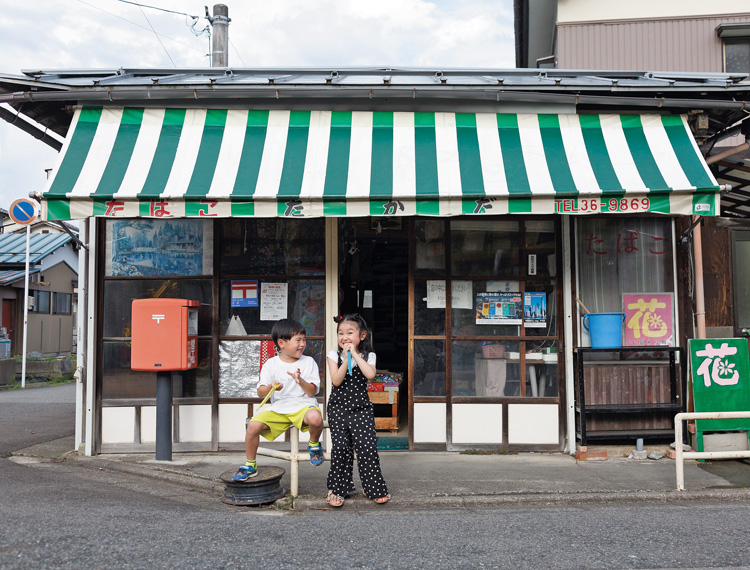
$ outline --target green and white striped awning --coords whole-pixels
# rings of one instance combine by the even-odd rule
[[[50,220],[105,216],[121,217],[354,216],[464,215],[635,212],[718,215],[719,187],[701,156],[684,117],[663,115],[528,114],[311,111],[85,107],[76,111],[58,166],[43,194],[43,216]]]

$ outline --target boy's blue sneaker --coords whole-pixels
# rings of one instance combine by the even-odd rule
[[[315,466],[319,466],[324,463],[324,457],[322,447],[320,444],[315,446],[308,446],[308,450],[310,457],[310,462]]]
[[[233,481],[241,482],[249,479],[258,475],[257,469],[251,466],[243,465],[239,467],[239,468],[236,474],[232,478]]]

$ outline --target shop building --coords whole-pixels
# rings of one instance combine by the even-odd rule
[[[637,337],[634,347],[684,346],[692,331],[692,297],[679,269],[688,263],[681,239],[690,239],[691,216],[718,216],[721,188],[702,157],[701,141],[741,118],[748,89],[741,76],[603,72],[594,76],[567,71],[513,70],[438,71],[385,69],[329,70],[122,70],[30,73],[25,77],[0,76],[0,99],[66,137],[59,164],[40,199],[47,220],[78,219],[88,255],[81,255],[80,284],[85,280],[86,314],[81,313],[79,438],[88,453],[153,450],[155,434],[155,374],[130,371],[130,306],[133,298],[170,297],[200,300],[198,366],[175,379],[174,450],[242,450],[244,420],[259,401],[254,392],[274,321],[287,315],[306,324],[309,353],[320,361],[335,344],[335,314],[359,311],[370,324],[380,370],[401,382],[398,391],[384,389],[377,414],[394,421],[411,449],[455,450],[486,447],[519,450],[573,451],[576,444],[574,349],[590,342],[581,324],[584,304],[592,313],[623,312],[626,301],[649,303],[644,293],[672,301],[660,318],[670,326],[659,338]],[[633,349],[635,360],[616,363],[623,377],[638,376],[652,393],[670,386],[659,366]],[[668,432],[671,418],[646,407],[634,419],[637,429]],[[623,399],[629,390],[621,385],[608,388]]]

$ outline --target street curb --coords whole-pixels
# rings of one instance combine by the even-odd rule
[[[292,512],[366,510],[377,511],[408,508],[416,509],[435,508],[455,509],[460,508],[480,508],[509,506],[580,505],[637,503],[675,504],[714,500],[739,502],[750,501],[750,489],[740,488],[693,490],[646,491],[637,489],[610,491],[555,492],[523,491],[489,494],[438,494],[419,496],[395,495],[387,505],[379,505],[361,495],[347,498],[343,508],[333,508],[326,503],[323,491],[319,496],[303,495],[293,500]],[[60,458],[88,468],[114,471],[178,485],[222,497],[226,488],[220,479],[182,471],[159,465],[146,465],[103,458],[99,456],[83,456],[74,452]],[[272,506],[278,508],[289,509],[286,497]]]
[[[471,508],[521,505],[525,506],[562,505],[618,504],[627,503],[681,503],[711,500],[734,501],[750,501],[750,490],[740,489],[731,490],[679,491],[658,492],[634,490],[630,491],[566,493],[540,493],[536,492],[495,495],[438,495],[419,497],[394,496],[387,505],[379,505],[363,496],[358,496],[346,499],[344,507],[335,509],[327,505],[324,498],[297,497],[294,501],[293,510],[300,511],[345,510],[354,502],[356,508],[369,507],[374,511],[391,508]]]
[[[214,479],[195,474],[190,474],[159,466],[143,466],[131,463],[73,454],[67,457],[66,461],[72,461],[86,467],[114,471],[158,480],[192,488],[196,490],[223,495],[225,486],[218,477]]]

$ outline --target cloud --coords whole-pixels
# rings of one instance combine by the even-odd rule
[[[353,67],[372,66],[452,68],[459,67],[511,68],[514,64],[512,0],[381,0],[373,3],[362,0],[276,0],[268,2],[225,0],[229,10],[230,65],[237,67]],[[208,37],[193,35],[191,19],[184,16],[143,8],[115,0],[38,0],[17,5],[0,13],[5,49],[0,50],[0,73],[20,75],[21,69],[52,69],[208,67]],[[57,164],[57,152],[0,119],[0,207],[7,208],[13,199],[44,189],[45,169]],[[192,0],[152,0],[143,3],[202,17],[205,3]],[[200,18],[194,28],[199,31],[208,23]]]

